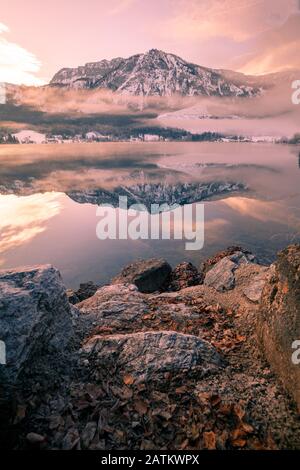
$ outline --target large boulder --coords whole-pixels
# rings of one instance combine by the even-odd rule
[[[152,331],[108,336],[94,336],[83,346],[83,353],[91,365],[94,372],[102,368],[109,370],[114,370],[123,375],[130,375],[137,381],[148,381],[152,379],[159,378],[165,373],[175,374],[179,372],[187,373],[195,370],[199,373],[198,378],[222,366],[222,359],[212,346],[198,337],[169,331]]]
[[[100,288],[94,296],[76,305],[85,332],[83,336],[115,334],[154,330],[172,330],[192,334],[200,334],[205,317],[216,309],[233,309],[238,305],[243,309],[254,311],[254,303],[257,307],[263,286],[268,276],[269,268],[255,264],[242,264],[234,271],[235,281],[235,291],[218,292],[214,289],[204,285],[189,286],[178,291],[171,291],[149,294],[140,293],[135,285],[115,284]],[[189,263],[184,263],[184,267],[189,268]],[[250,323],[253,324],[252,314]]]
[[[143,314],[147,312],[148,308],[144,298],[135,285],[114,284],[100,288],[94,296],[76,305],[81,314],[82,319],[86,325],[87,332],[92,330],[100,325],[103,331],[127,331],[138,327],[142,321]]]
[[[64,286],[61,279],[59,271],[49,265],[20,269],[0,270],[0,338],[6,345],[6,365],[0,366],[0,382],[8,386],[16,384],[25,369],[32,370],[39,361],[42,366],[39,370],[41,374],[46,372],[46,365],[43,361],[43,357],[49,355],[53,357],[64,355],[65,351],[73,337],[72,317]]]
[[[242,287],[242,291],[247,299],[254,303],[259,303],[261,299],[264,287],[272,272],[273,267],[267,267],[263,266],[255,265],[255,267],[258,272],[254,276],[249,275],[248,279],[248,283]],[[250,266],[247,266],[246,270],[250,271]],[[240,270],[243,268],[241,267],[238,269]]]
[[[212,287],[218,291],[221,292],[227,291],[233,289],[235,286],[235,272],[241,265],[257,263],[255,256],[248,252],[242,251],[236,251],[227,256],[221,257],[221,259],[214,264],[210,264],[210,269],[207,268],[204,279],[204,285]]]
[[[242,252],[244,254],[254,262],[258,262],[254,255],[248,250],[245,249],[239,246],[231,246],[226,249],[222,250],[218,252],[213,256],[205,260],[201,265],[199,271],[203,277],[204,276],[205,276],[208,271],[220,261],[224,258],[231,256],[238,252]]]
[[[79,315],[79,320],[83,328],[85,337],[97,334],[114,334],[147,331],[152,328],[158,330],[179,329],[183,330],[186,326],[194,324],[204,316],[199,309],[193,309],[190,305],[186,305],[180,298],[180,293],[156,293],[151,295],[140,293],[135,285],[116,284],[103,287],[99,289],[94,296],[76,305]]]
[[[150,293],[161,290],[165,285],[171,273],[172,269],[170,265],[163,259],[151,259],[147,260],[143,260],[130,264],[124,268],[118,276],[112,280],[112,284],[132,284],[136,285],[140,292],[146,293]]]
[[[300,340],[300,245],[296,245],[289,247],[280,253],[274,267],[273,274],[270,279],[266,284],[262,295],[261,306],[261,311],[257,323],[257,331],[259,343],[266,358],[282,382],[284,386],[294,398],[300,411],[300,365],[293,362],[293,343]]]

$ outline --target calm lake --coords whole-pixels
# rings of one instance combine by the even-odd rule
[[[265,263],[273,261],[278,251],[290,243],[300,242],[300,147],[267,144],[217,143],[163,143],[117,143],[42,145],[1,145],[0,150],[0,268],[50,263],[59,269],[67,286],[76,287],[81,282],[91,280],[100,284],[106,283],[126,264],[139,258],[164,257],[173,265],[184,260],[191,261],[197,266],[204,259],[217,251],[231,245],[240,245],[251,250]],[[212,195],[201,202],[205,205],[205,240],[203,249],[199,251],[185,251],[185,240],[99,240],[96,236],[96,228],[99,218],[96,213],[97,205],[103,201],[114,203],[118,195],[126,193],[140,202],[161,202],[165,194],[175,202],[182,204],[192,204],[199,201],[199,189],[218,182]]]

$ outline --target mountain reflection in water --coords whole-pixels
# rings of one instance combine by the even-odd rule
[[[133,144],[107,144],[98,144],[55,146],[0,146],[0,268],[49,263],[59,268],[67,285],[76,287],[81,281],[92,280],[98,283],[105,283],[127,263],[138,258],[164,257],[173,265],[184,260],[191,261],[197,265],[206,257],[227,246],[235,244],[242,245],[256,253],[264,263],[271,262],[278,250],[290,243],[300,242],[300,196],[299,192],[300,166],[299,147],[263,144],[181,143]],[[164,197],[181,204],[192,204],[202,199],[205,206],[205,242],[203,250],[196,252],[186,252],[184,240],[109,240],[101,241],[96,238],[96,204],[102,202],[102,196],[114,199],[123,191],[134,196],[132,202],[163,202]],[[207,187],[214,189],[207,194]]]

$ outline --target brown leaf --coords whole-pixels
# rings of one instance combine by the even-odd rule
[[[152,394],[154,400],[161,402],[167,402],[168,400],[168,395],[165,393],[160,392],[156,390],[154,390]]]
[[[240,343],[241,342],[245,342],[246,340],[246,336],[238,335],[236,335],[236,341]]]
[[[154,450],[156,447],[152,441],[147,440],[143,440],[140,447],[140,450]]]
[[[152,412],[152,416],[158,416],[163,418],[168,421],[172,418],[172,414],[169,411],[161,409],[157,409]]]
[[[65,422],[64,421],[63,418],[59,415],[51,415],[49,419],[49,429],[52,430],[56,429],[61,425]]]
[[[187,439],[183,441],[180,446],[180,449],[183,450],[187,448],[189,443],[188,439]]]
[[[245,439],[237,439],[233,441],[232,440],[232,445],[235,447],[245,447],[245,446],[247,442]]]
[[[277,447],[273,438],[270,432],[268,432],[267,440],[266,442],[268,451],[269,450],[273,450],[277,449]]]
[[[226,416],[230,415],[232,411],[232,404],[227,403],[222,403],[218,409],[218,413],[219,413]]]
[[[83,443],[84,448],[88,449],[96,433],[97,429],[97,423],[95,422],[88,422],[86,426],[81,435],[82,445]]]
[[[78,430],[75,428],[71,428],[64,437],[62,441],[62,449],[65,450],[71,450],[75,448],[79,443],[80,440]]]
[[[80,411],[81,410],[83,410],[90,407],[91,406],[91,402],[86,400],[77,400],[75,404],[77,409]]]
[[[243,407],[242,408],[241,404],[234,404],[233,409],[233,410],[235,414],[239,419],[240,420],[242,420],[243,419],[245,415],[245,411]]]
[[[17,424],[24,419],[26,415],[26,411],[27,407],[26,405],[18,405],[15,418],[14,420],[14,424]]]
[[[191,430],[190,430],[192,438],[194,441],[199,438],[199,434],[200,434],[199,430],[199,426],[197,426],[194,422],[191,427]]]
[[[217,405],[221,402],[221,397],[217,395],[212,395],[210,399],[212,406],[216,406]]]
[[[200,402],[202,402],[207,403],[209,400],[211,395],[210,394],[206,392],[202,392],[197,395]]]
[[[137,411],[139,415],[143,415],[147,413],[148,407],[146,403],[141,400],[137,400],[134,405],[135,410]]]
[[[245,433],[246,434],[244,430],[243,429],[239,427],[240,428],[237,428],[231,432],[231,437],[232,441],[234,441],[242,437],[245,437]]]
[[[152,314],[146,314],[141,318],[144,320],[150,320],[154,318],[154,315]]]
[[[252,433],[254,430],[254,428],[250,425],[246,423],[243,423],[241,424],[244,431],[248,434]]]
[[[122,442],[124,442],[125,434],[125,432],[121,430],[116,430],[115,433],[116,437]]]
[[[86,389],[87,393],[92,400],[97,399],[101,397],[101,399],[104,395],[103,389],[99,386],[94,384],[87,384],[87,385]]]
[[[256,438],[254,439],[250,439],[248,442],[248,446],[250,446],[250,449],[255,450],[266,450],[266,449],[265,445]]]
[[[133,391],[129,388],[125,386],[124,386],[122,390],[122,398],[126,400],[127,400],[131,399],[133,395]]]
[[[216,436],[214,432],[210,431],[211,432],[204,432],[203,435],[205,449],[212,450],[216,449]]]
[[[124,384],[127,385],[132,385],[134,383],[134,379],[133,376],[129,375],[125,375],[123,379]]]

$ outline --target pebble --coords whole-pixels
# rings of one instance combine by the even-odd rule
[[[30,433],[28,433],[26,437],[27,441],[31,444],[40,444],[44,442],[45,441],[45,437],[39,434],[32,432]]]

